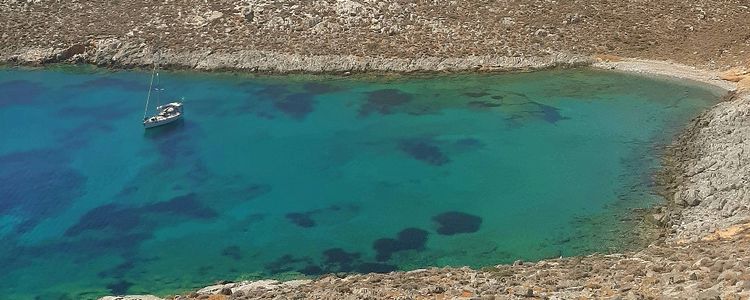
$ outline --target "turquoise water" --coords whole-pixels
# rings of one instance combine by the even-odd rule
[[[718,99],[718,92],[697,86],[584,69],[497,75],[454,75],[407,77],[254,77],[250,75],[163,73],[164,98],[185,96],[185,121],[145,132],[140,123],[149,74],[73,68],[54,70],[0,69],[0,294],[16,299],[92,299],[105,294],[150,293],[165,295],[203,286],[220,279],[285,278],[334,272],[384,272],[432,266],[480,266],[617,249],[629,240],[622,232],[621,212],[661,201],[652,192],[651,176],[658,165],[658,149],[692,117]]]

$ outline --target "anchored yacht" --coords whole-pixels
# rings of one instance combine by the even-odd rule
[[[146,129],[164,125],[178,120],[182,117],[183,111],[183,103],[180,101],[171,102],[163,105],[159,105],[160,93],[163,89],[159,88],[159,75],[156,64],[155,64],[152,71],[151,80],[149,85],[149,89],[146,101],[146,106],[144,112],[143,124]],[[151,99],[152,89],[156,94],[156,113],[148,117],[149,103]],[[154,79],[156,79],[156,84],[154,87]]]

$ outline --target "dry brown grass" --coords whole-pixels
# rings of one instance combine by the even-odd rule
[[[363,1],[357,1],[367,7],[367,12],[352,17],[336,14],[335,1],[254,0],[271,4],[250,23],[241,15],[242,1],[230,0],[176,0],[158,4],[147,1],[118,1],[90,0],[86,1],[44,1],[34,4],[0,6],[0,48],[19,49],[26,47],[68,47],[94,38],[113,37],[133,42],[153,43],[158,39],[167,47],[179,51],[199,51],[210,49],[215,51],[262,50],[309,55],[329,54],[398,57],[436,56],[441,57],[461,57],[473,55],[522,56],[540,56],[552,51],[589,55],[606,52],[601,58],[612,61],[622,57],[668,60],[711,69],[721,69],[748,64],[750,60],[750,27],[744,26],[750,18],[747,0],[676,0],[642,1],[587,0],[573,1],[514,0],[492,1],[468,0],[451,5],[429,1],[386,1],[400,3],[400,9],[391,9]],[[204,26],[190,25],[189,19],[197,15],[205,15],[213,11],[224,13],[222,17]],[[321,31],[313,25],[317,20],[332,26]],[[382,32],[371,28],[381,24],[389,29]],[[382,15],[377,22],[371,20]]]

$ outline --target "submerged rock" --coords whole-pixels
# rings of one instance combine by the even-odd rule
[[[463,233],[472,233],[478,231],[482,222],[480,217],[461,212],[454,211],[450,211],[438,215],[432,218],[439,226],[436,231],[442,235],[453,235]]]
[[[450,158],[432,141],[428,139],[409,139],[399,142],[399,149],[413,158],[434,166],[441,166],[450,162]]]
[[[393,253],[408,250],[420,250],[424,249],[427,239],[428,233],[422,229],[414,228],[408,228],[399,232],[396,239],[390,238],[382,238],[377,240],[373,243],[373,247],[377,252],[376,259],[379,261],[385,261],[390,259]]]

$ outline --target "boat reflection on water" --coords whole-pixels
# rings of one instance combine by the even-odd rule
[[[144,137],[154,140],[159,140],[171,137],[180,134],[188,126],[184,120],[180,118],[171,122],[155,127],[149,129],[144,131]]]

